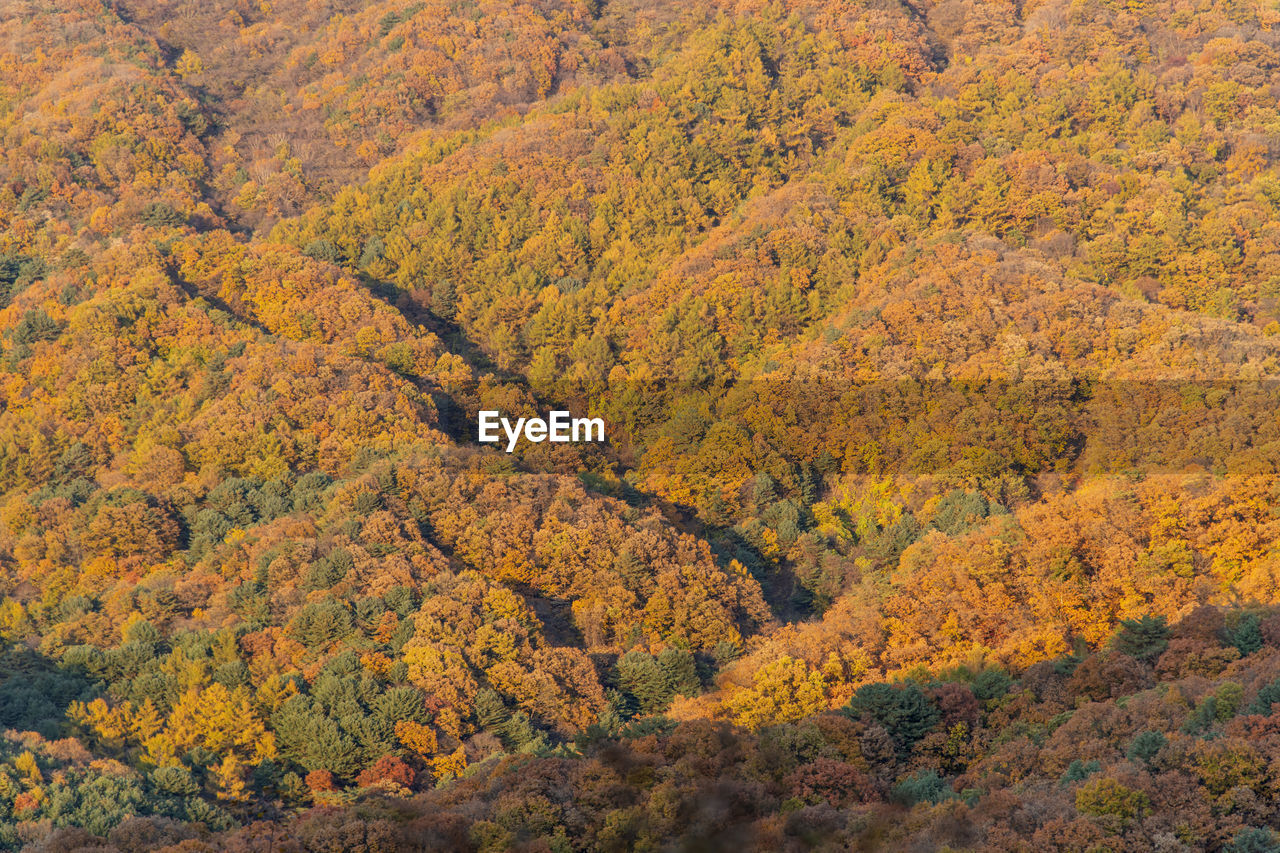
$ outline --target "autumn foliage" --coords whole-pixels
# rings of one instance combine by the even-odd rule
[[[272,0],[19,0],[0,7],[0,850],[814,849],[1277,850],[1280,674],[1280,250],[1280,14],[1264,3],[1171,0],[994,2]],[[497,451],[472,440],[479,409],[529,416],[556,406],[607,420],[607,443]]]

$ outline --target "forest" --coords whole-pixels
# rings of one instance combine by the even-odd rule
[[[716,850],[1193,851],[1280,853],[1280,46],[1280,7],[1245,0],[12,0],[0,4],[0,851],[115,853]],[[530,418],[554,410],[607,423],[606,442],[496,445],[476,441],[480,411]]]

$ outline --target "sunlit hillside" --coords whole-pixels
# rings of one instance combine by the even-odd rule
[[[849,0],[516,0],[11,0],[0,5],[0,850],[112,853],[238,851],[987,850],[1280,851],[1280,422],[1280,11],[1273,3],[1199,0]],[[480,410],[532,416],[557,408],[604,419],[606,442],[499,446],[476,441]]]

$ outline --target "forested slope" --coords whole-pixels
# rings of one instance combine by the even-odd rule
[[[1229,2],[544,2],[20,0],[0,10],[0,847],[37,850],[498,849],[941,848],[1276,849],[1275,759],[1280,404],[1280,14],[1266,5]],[[559,405],[607,419],[608,443],[502,452],[473,441],[478,409],[529,414]]]

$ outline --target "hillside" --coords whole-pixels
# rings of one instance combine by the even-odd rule
[[[1273,761],[1280,595],[1280,146],[1280,11],[1226,0],[863,1],[534,2],[21,0],[0,8],[0,849],[13,850],[303,850],[940,849],[1280,850]],[[607,420],[605,444],[524,445],[512,455],[474,440],[480,409],[532,415],[555,406]]]

